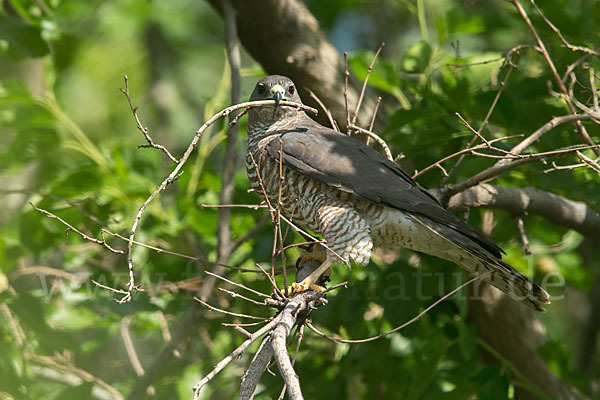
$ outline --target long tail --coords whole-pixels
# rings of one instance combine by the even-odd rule
[[[545,312],[544,304],[550,304],[549,295],[545,290],[526,277],[513,267],[503,261],[467,236],[452,228],[438,223],[427,218],[418,218],[419,221],[441,237],[458,247],[457,254],[448,253],[446,259],[459,265],[476,276],[480,276],[484,280],[514,299],[537,311]]]

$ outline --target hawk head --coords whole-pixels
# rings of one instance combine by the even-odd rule
[[[278,103],[282,100],[294,102],[302,104],[302,102],[298,94],[295,86],[291,79],[278,75],[270,75],[260,80],[257,84],[250,98],[250,101],[265,100],[274,100]]]
[[[296,118],[304,114],[304,112],[294,107],[279,105],[279,101],[288,101],[302,104],[297,89],[292,80],[286,77],[278,75],[270,75],[260,80],[256,85],[250,97],[250,101],[267,100],[275,100],[277,105],[255,108],[250,109],[248,113],[249,117],[249,124],[259,121],[262,125],[270,125],[283,119]]]

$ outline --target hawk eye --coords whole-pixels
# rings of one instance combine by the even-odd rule
[[[258,92],[260,95],[264,94],[266,90],[265,85],[261,83],[261,84],[258,85]]]
[[[294,95],[295,91],[295,87],[292,85],[288,88],[288,92],[292,95]]]

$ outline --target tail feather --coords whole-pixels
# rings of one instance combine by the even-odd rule
[[[537,311],[544,312],[543,304],[550,304],[549,294],[542,288],[530,280],[513,267],[501,260],[491,260],[486,262],[482,260],[486,268],[489,272],[489,278],[484,276],[483,279],[514,299]],[[464,268],[471,269],[464,265]]]
[[[533,282],[513,267],[485,249],[467,236],[452,228],[426,218],[419,216],[418,221],[447,241],[456,246],[455,250],[446,251],[442,254],[435,254],[461,266],[471,273],[494,286],[512,298],[533,309],[540,312],[546,311],[543,305],[550,303],[549,294],[542,288]]]

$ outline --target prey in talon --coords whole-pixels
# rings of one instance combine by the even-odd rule
[[[321,292],[325,290],[325,284],[329,281],[330,269],[328,268],[319,276],[315,273],[320,267],[326,261],[327,257],[325,248],[318,244],[311,244],[301,255],[296,262],[296,281],[290,286],[289,291],[294,294],[310,290]]]

